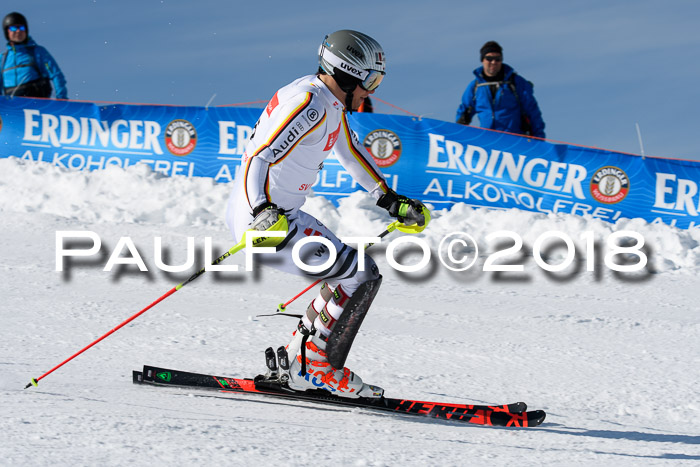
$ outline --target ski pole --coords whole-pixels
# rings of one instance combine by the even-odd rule
[[[206,272],[206,267],[204,267],[190,277],[185,281],[174,287],[149,305],[94,341],[37,378],[32,378],[30,382],[23,388],[26,389],[33,385],[38,387],[38,382],[53,372],[117,331],[140,316],[144,313]],[[240,242],[212,262],[212,265],[217,265],[230,256],[245,248],[246,244],[246,236],[244,235]],[[267,237],[261,236],[253,241],[253,246],[273,246],[281,241],[283,237]],[[267,230],[270,231],[287,231],[287,218],[281,215],[279,221]]]
[[[312,288],[319,284],[323,279],[318,279],[285,303],[280,303],[278,306],[278,312],[284,312],[287,306],[303,295],[307,292]],[[399,221],[395,221],[388,225],[385,231],[378,235],[379,238],[383,238],[390,233],[397,229],[399,225]],[[374,243],[370,243],[365,246],[365,250],[371,247]]]

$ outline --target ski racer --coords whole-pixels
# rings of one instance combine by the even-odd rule
[[[365,98],[373,94],[385,76],[385,54],[379,43],[365,34],[350,30],[340,30],[325,37],[319,49],[319,68],[316,74],[302,77],[279,89],[269,102],[258,121],[247,144],[227,207],[226,221],[237,242],[248,228],[263,231],[274,226],[282,217],[286,217],[288,228],[286,236],[276,248],[276,254],[258,261],[289,273],[325,280],[317,297],[310,303],[286,349],[289,357],[289,387],[295,390],[326,389],[342,397],[381,397],[383,389],[363,383],[362,379],[343,365],[361,323],[379,287],[382,278],[374,261],[365,254],[363,271],[358,266],[358,251],[343,243],[325,225],[301,209],[327,157],[334,151],[339,161],[355,180],[377,200],[377,204],[406,225],[425,225],[428,210],[420,201],[402,196],[390,189],[382,173],[350,127],[347,114],[359,108]],[[296,243],[308,237],[320,235],[331,241],[338,256],[324,271],[315,274],[304,271],[295,265],[292,252]],[[308,266],[324,265],[330,257],[329,249],[316,242],[301,246],[299,255]]]

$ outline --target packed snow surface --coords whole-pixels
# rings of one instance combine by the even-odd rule
[[[264,371],[263,349],[287,343],[297,320],[281,316],[265,317],[311,282],[267,268],[245,272],[245,252],[237,253],[223,264],[239,266],[239,272],[209,272],[28,389],[23,387],[154,301],[203,266],[205,237],[212,237],[214,258],[234,245],[223,220],[229,186],[201,178],[167,178],[143,166],[83,173],[11,158],[0,160],[0,298],[0,465],[410,465],[697,465],[700,460],[700,317],[700,232],[624,218],[615,224],[567,215],[475,209],[459,204],[448,210],[433,210],[430,227],[416,236],[394,232],[368,251],[379,265],[385,280],[346,363],[366,381],[385,387],[387,396],[467,403],[507,403],[521,400],[548,413],[545,424],[533,429],[490,428],[422,418],[251,397],[132,385],[131,373],[145,365],[247,378]],[[355,193],[336,207],[322,197],[311,197],[304,208],[342,236],[378,236],[392,220],[365,193]],[[480,247],[473,267],[455,273],[440,261],[442,241],[457,231],[470,236]],[[102,241],[99,254],[63,260],[63,271],[57,271],[57,232],[91,232]],[[186,263],[190,237],[196,264],[186,272],[165,272],[156,265],[156,254],[172,266]],[[425,258],[421,243],[430,251],[430,261],[416,272],[398,272],[390,258],[410,267]],[[615,241],[629,252],[605,259],[613,246],[607,240],[618,231],[634,232]],[[109,261],[138,256],[149,271],[127,264],[104,270]],[[488,263],[524,266],[520,272],[485,272]],[[288,313],[302,313],[315,291],[290,304]],[[639,265],[641,255],[649,260],[639,271],[614,272],[612,265]],[[92,242],[74,238],[68,249],[88,248]],[[456,260],[476,254],[472,247],[454,251]],[[546,272],[539,259],[546,265],[565,265],[562,271]],[[413,243],[392,243],[407,236]],[[644,248],[634,247],[641,236]]]

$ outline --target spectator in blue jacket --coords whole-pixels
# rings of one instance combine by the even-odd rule
[[[5,17],[2,24],[4,33],[7,40],[7,49],[0,59],[0,93],[9,96],[40,97],[50,97],[53,88],[56,98],[63,99],[67,98],[66,80],[57,63],[45,48],[36,44],[30,36],[26,19],[21,13],[13,12]]]
[[[469,83],[462,97],[462,101],[457,111],[456,119],[458,123],[469,125],[474,115],[478,115],[480,127],[544,138],[545,134],[544,130],[545,126],[540,110],[534,96],[532,83],[521,77],[508,65],[503,63],[503,55],[501,46],[496,41],[488,41],[480,50],[482,66],[474,70],[475,79]]]

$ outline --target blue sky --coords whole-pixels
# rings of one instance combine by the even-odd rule
[[[548,139],[640,154],[636,125],[640,126],[646,155],[700,160],[700,30],[700,2],[695,0],[553,1],[494,1],[486,2],[405,0],[401,2],[305,2],[261,1],[257,2],[145,0],[81,0],[65,1],[3,0],[4,14],[18,10],[28,18],[31,36],[54,55],[66,75],[70,99],[205,106],[215,94],[212,106],[269,99],[277,88],[317,68],[317,48],[326,33],[345,28],[361,30],[379,40],[387,54],[387,77],[375,96],[414,114],[452,122],[462,94],[479,62],[478,50],[486,40],[496,40],[503,46],[505,62],[535,84],[535,94],[543,111]],[[378,102],[374,110],[384,113],[401,113]]]

